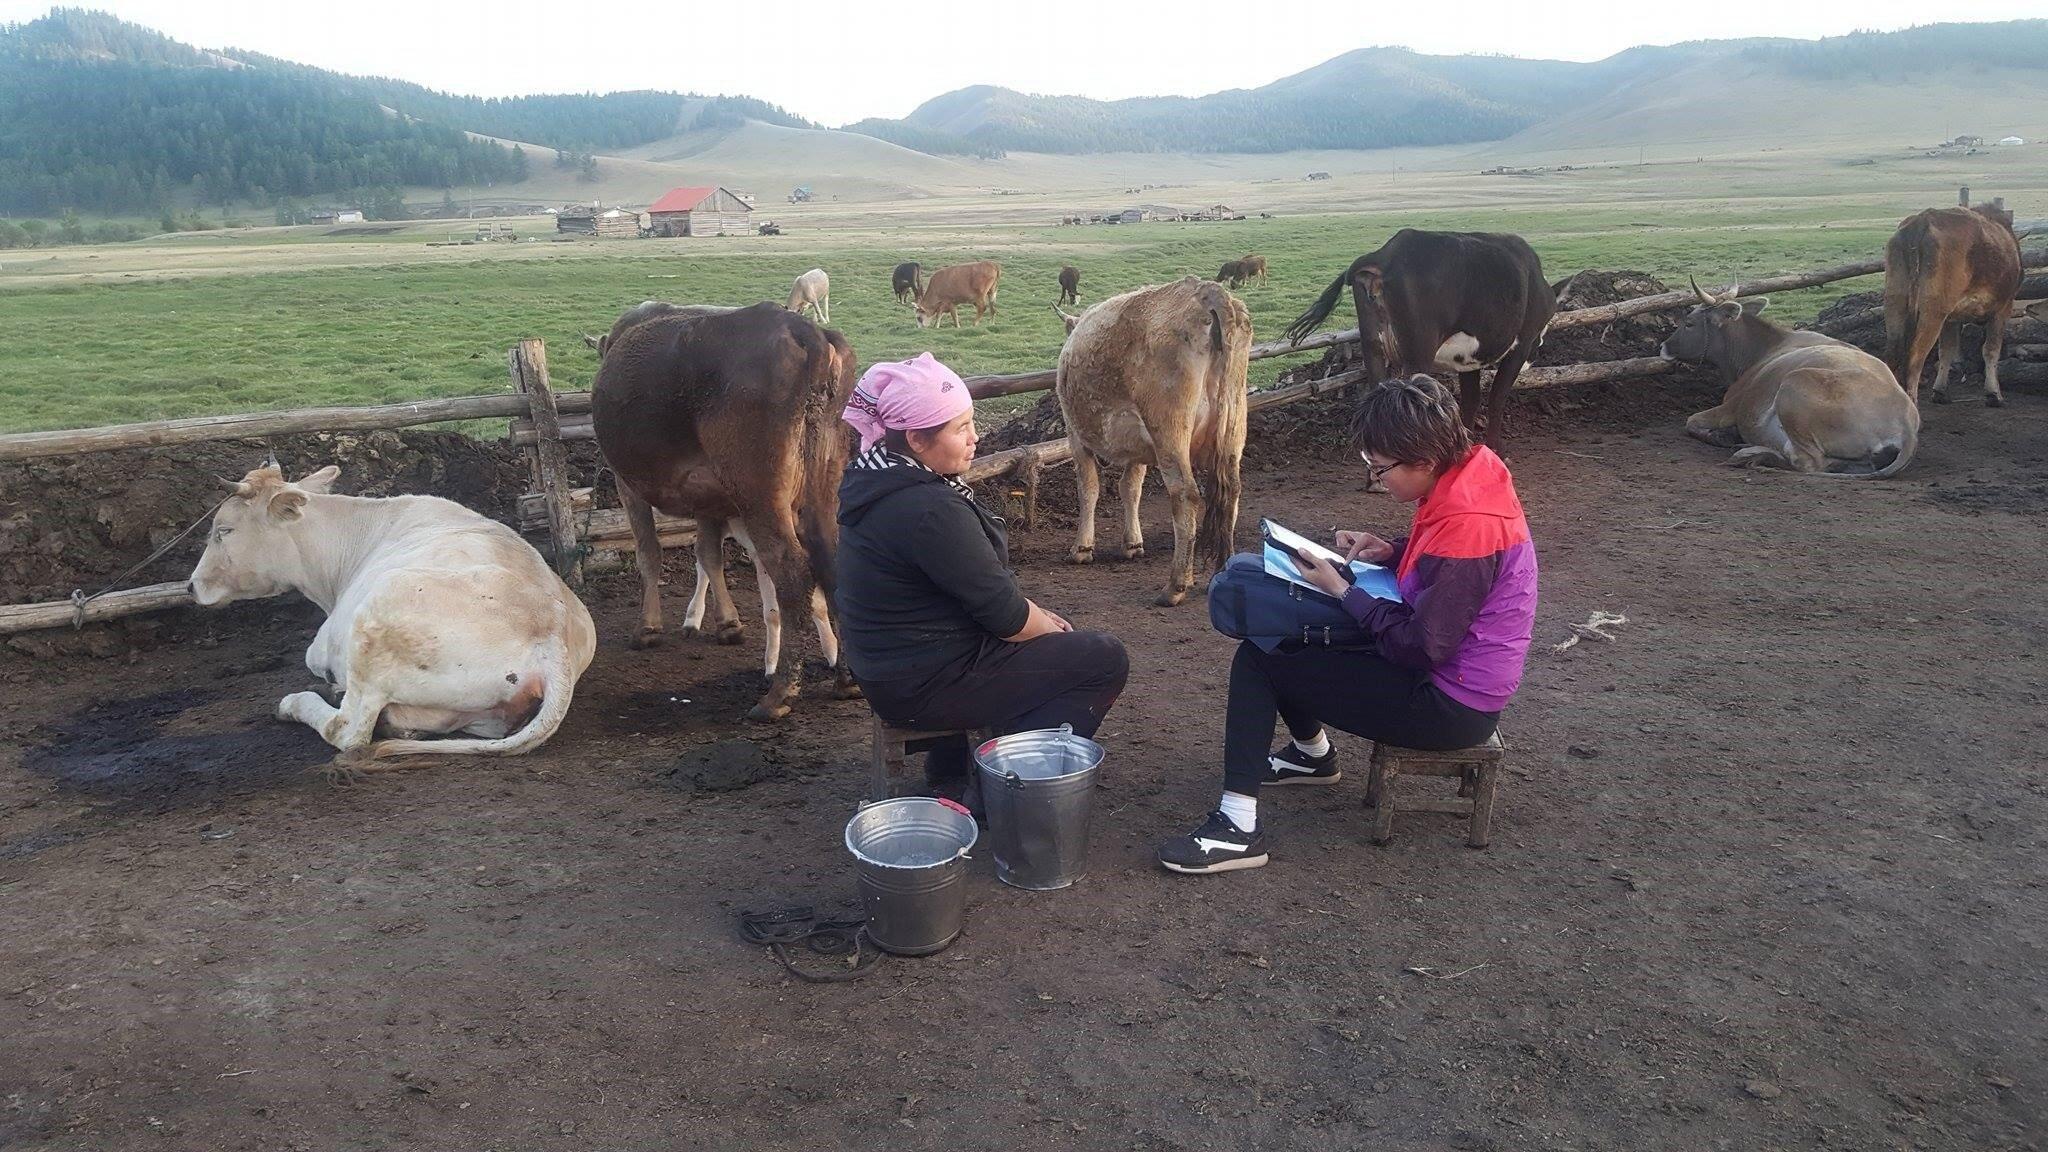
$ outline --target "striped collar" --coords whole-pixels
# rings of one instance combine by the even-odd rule
[[[886,445],[878,443],[867,450],[858,454],[848,465],[849,469],[864,470],[879,470],[891,468],[908,468],[936,476],[971,502],[974,498],[972,488],[958,477],[939,474],[913,457],[892,451]]]

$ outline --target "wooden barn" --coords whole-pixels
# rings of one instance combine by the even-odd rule
[[[556,215],[558,233],[587,235],[597,237],[637,237],[641,224],[639,213],[616,207],[607,208],[594,205],[576,205],[562,208]]]
[[[751,206],[738,196],[723,187],[675,187],[658,199],[648,210],[650,229],[658,236],[744,235],[753,232],[750,220]]]

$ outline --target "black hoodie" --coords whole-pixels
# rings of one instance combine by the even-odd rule
[[[975,653],[989,640],[1008,637],[1024,629],[1030,609],[1007,566],[1007,540],[1002,522],[935,473],[911,464],[888,467],[848,467],[840,491],[837,603],[841,638],[850,669],[858,680],[919,680]]]

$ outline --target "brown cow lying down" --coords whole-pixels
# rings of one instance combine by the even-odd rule
[[[1194,556],[1198,551],[1220,569],[1231,553],[1240,491],[1240,462],[1247,422],[1246,379],[1253,328],[1247,308],[1220,285],[1191,276],[1173,283],[1139,289],[1106,299],[1073,320],[1058,362],[1056,392],[1067,426],[1080,497],[1079,524],[1072,560],[1083,564],[1093,560],[1096,505],[1101,487],[1097,459],[1123,467],[1124,553],[1129,559],[1144,555],[1139,509],[1147,467],[1158,468],[1173,508],[1174,550],[1168,585],[1155,602],[1165,606],[1181,604],[1193,584]]]
[[[1902,472],[1913,456],[1920,422],[1918,409],[1879,358],[1817,332],[1789,330],[1759,317],[1767,300],[1737,301],[1735,286],[1719,296],[1705,294],[1694,284],[1700,300],[1660,349],[1665,358],[1714,364],[1728,386],[1721,404],[1687,419],[1687,433],[1710,444],[1738,448],[1730,464],[1761,464],[1827,476],[1886,477]]]
[[[274,464],[249,472],[215,514],[211,539],[189,581],[195,600],[204,607],[298,591],[328,613],[305,656],[308,669],[343,690],[338,709],[312,690],[287,695],[277,705],[278,718],[306,723],[348,759],[416,754],[522,754],[538,747],[554,733],[568,712],[575,683],[595,654],[595,629],[587,610],[543,559],[513,530],[450,501],[424,495],[371,499],[329,494],[338,469],[332,465],[290,484]],[[418,740],[414,734],[465,732],[477,739]],[[381,726],[401,738],[371,742]]]

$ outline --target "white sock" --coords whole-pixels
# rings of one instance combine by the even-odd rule
[[[1224,791],[1219,804],[1220,811],[1241,831],[1249,833],[1256,830],[1257,814],[1257,801],[1255,797]]]
[[[1329,754],[1331,746],[1326,730],[1319,730],[1313,741],[1304,741],[1298,738],[1293,740],[1294,746],[1308,756],[1319,758]]]

